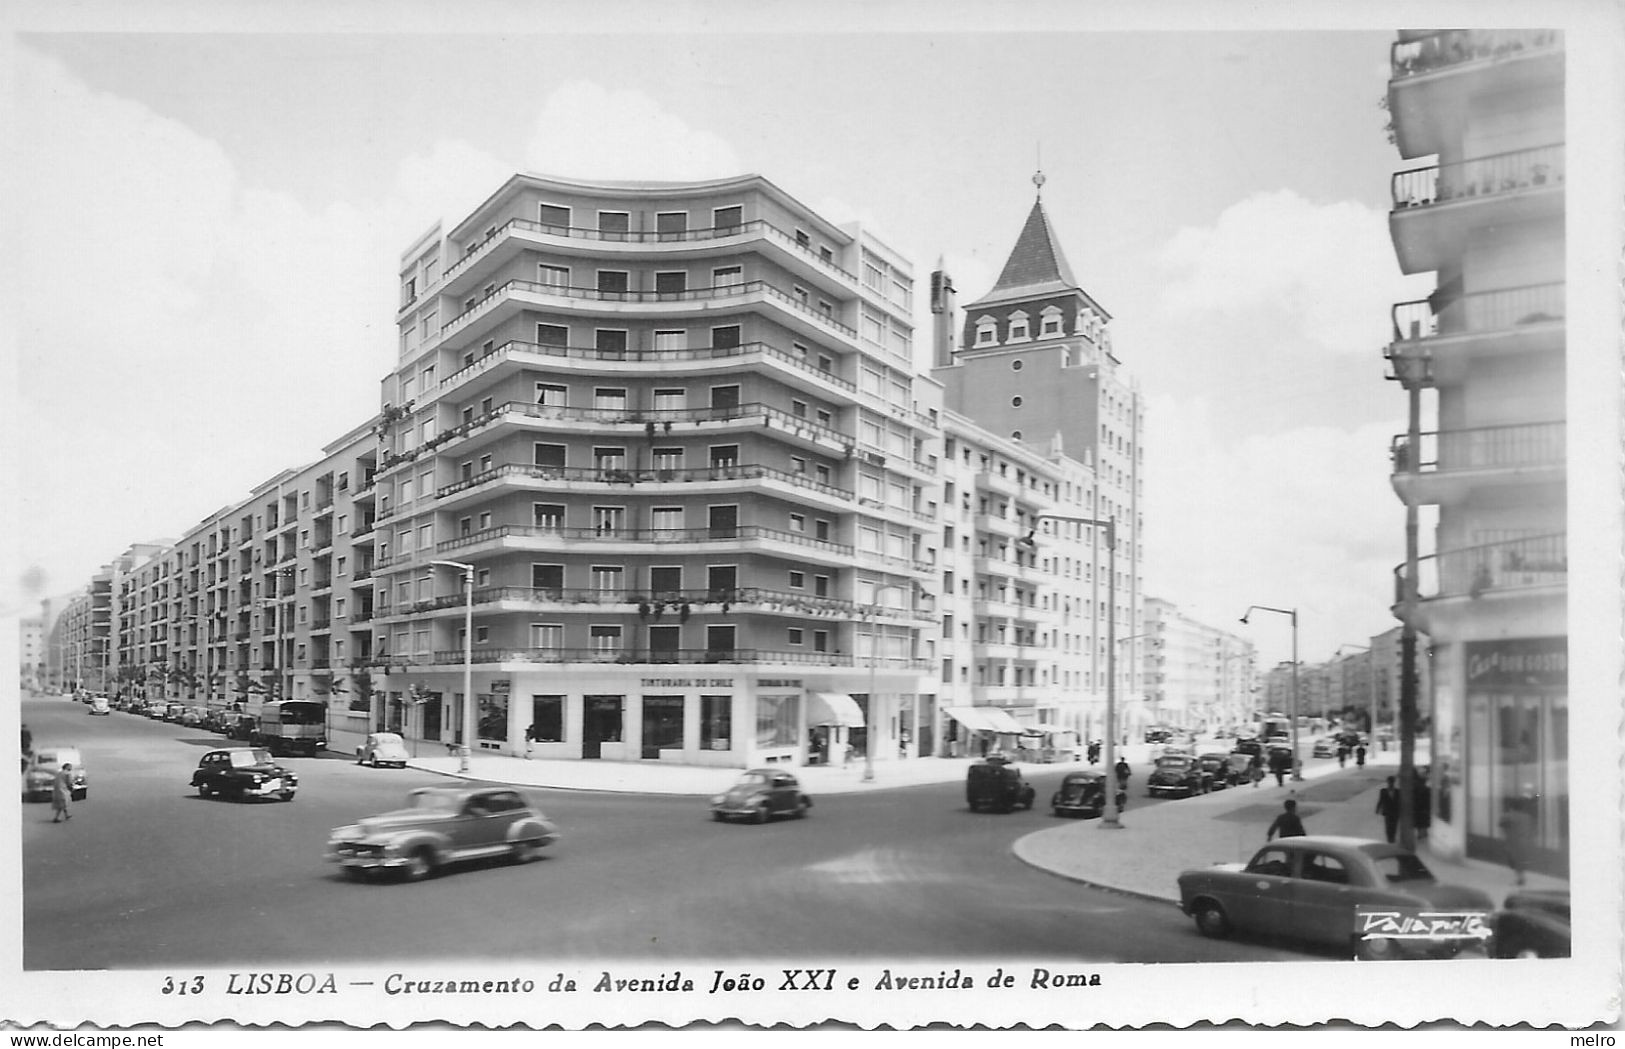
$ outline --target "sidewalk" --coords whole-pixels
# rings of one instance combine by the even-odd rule
[[[1383,823],[1375,811],[1377,793],[1398,767],[1398,753],[1393,751],[1372,755],[1364,769],[1342,768],[1331,762],[1304,768],[1304,782],[1278,787],[1272,776],[1256,787],[1245,785],[1136,810],[1144,791],[1144,775],[1136,774],[1120,830],[1104,828],[1099,820],[1074,822],[1030,834],[1014,843],[1014,852],[1021,861],[1068,879],[1145,898],[1178,903],[1177,876],[1184,870],[1218,863],[1247,861],[1264,843],[1267,829],[1289,795],[1298,798],[1298,811],[1310,834],[1342,835],[1383,840]],[[1447,860],[1433,853],[1425,841],[1418,841],[1418,854],[1440,881],[1483,889],[1499,902],[1517,887],[1509,867],[1471,859]],[[1526,875],[1526,888],[1567,889],[1568,881],[1532,872]]]

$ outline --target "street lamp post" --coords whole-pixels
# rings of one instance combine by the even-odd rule
[[[1248,625],[1251,610],[1262,610],[1290,616],[1292,632],[1291,694],[1289,698],[1289,713],[1292,756],[1292,777],[1295,782],[1302,781],[1299,753],[1298,722],[1298,614],[1296,609],[1283,609],[1266,606],[1250,605],[1239,621]]]
[[[465,607],[463,687],[463,746],[461,750],[459,772],[468,773],[470,769],[470,759],[477,727],[472,686],[472,625],[474,566],[467,563],[448,560],[433,560],[431,564],[460,570],[464,576],[466,602]]]
[[[1108,579],[1106,725],[1106,748],[1104,757],[1108,775],[1115,775],[1116,727],[1116,584],[1115,561],[1116,531],[1114,518],[1103,519],[1043,514],[1037,514],[1034,521],[1046,519],[1083,524],[1104,529],[1108,560]],[[1115,829],[1121,829],[1121,811],[1118,805],[1115,790],[1108,789],[1105,810],[1100,826]],[[1036,550],[1036,523],[1022,542]]]
[[[881,595],[889,590],[898,589],[892,586],[876,587],[873,602],[865,612],[863,617],[870,625],[870,648],[868,674],[868,704],[863,782],[873,782],[875,778],[874,769],[874,753],[878,748],[880,719],[878,715],[879,701],[876,691],[877,683],[877,668],[879,645],[879,634],[876,622]]]

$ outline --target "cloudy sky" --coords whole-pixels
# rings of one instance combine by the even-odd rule
[[[1382,130],[1390,30],[1185,21],[1169,32],[1099,16],[1105,5],[947,5],[873,4],[837,21],[788,5],[598,8],[597,21],[545,19],[561,5],[468,5],[451,34],[423,6],[403,4],[391,26],[332,14],[267,26],[197,5],[196,16],[29,23],[9,41],[11,173],[7,270],[20,401],[7,424],[21,498],[14,504],[23,596],[70,591],[132,541],[173,536],[283,468],[304,463],[378,407],[378,381],[392,365],[399,252],[437,219],[456,220],[512,173],[670,180],[760,172],[833,220],[861,219],[914,261],[920,283],[942,256],[966,302],[988,290],[1032,205],[1034,168],[1045,171],[1044,199],[1078,281],[1115,316],[1116,349],[1148,399],[1146,588],[1202,620],[1249,632],[1269,661],[1288,657],[1286,620],[1235,623],[1249,603],[1301,609],[1303,659],[1317,660],[1390,627],[1391,569],[1403,559],[1403,512],[1388,485],[1387,443],[1404,425],[1404,395],[1383,377],[1390,304],[1426,295],[1431,282],[1399,274],[1387,233],[1388,177],[1403,164]]]

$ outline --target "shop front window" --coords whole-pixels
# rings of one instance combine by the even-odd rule
[[[764,696],[757,699],[756,741],[758,748],[773,748],[793,746],[797,743],[797,726],[800,696],[786,696],[780,697]]]
[[[564,695],[533,695],[531,727],[533,740],[537,742],[562,742],[564,738],[563,732],[564,716]]]
[[[504,742],[508,737],[508,696],[505,692],[497,694],[478,694],[477,699],[477,723],[478,739],[485,741]]]
[[[728,750],[731,746],[731,717],[732,697],[725,695],[701,695],[701,748],[707,750]]]

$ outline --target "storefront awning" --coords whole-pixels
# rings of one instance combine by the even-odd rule
[[[825,693],[810,693],[811,699],[809,704],[807,724],[812,725],[831,725],[852,728],[866,726],[862,711],[856,702],[849,694]]]
[[[1026,731],[1026,727],[1017,722],[1007,711],[997,708],[986,708],[981,711],[988,719],[991,728],[994,732],[1004,734],[1021,734]]]
[[[993,727],[987,720],[985,716],[985,708],[967,707],[945,707],[943,712],[968,729],[974,731],[993,731]]]

